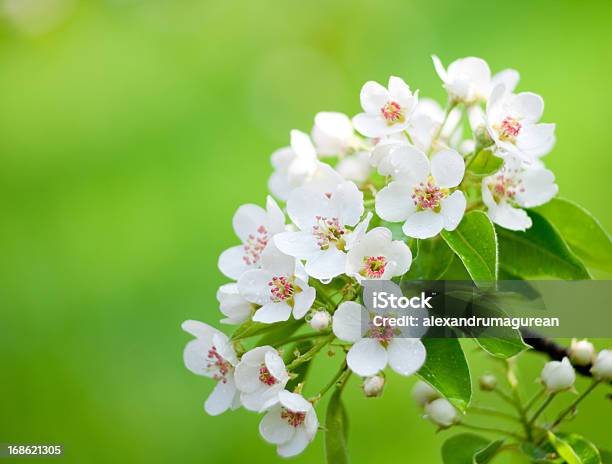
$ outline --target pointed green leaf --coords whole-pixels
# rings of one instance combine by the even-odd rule
[[[560,438],[554,435],[552,432],[548,431],[547,433],[548,439],[550,443],[555,449],[560,456],[569,464],[584,464],[580,458],[571,446],[567,442]]]
[[[555,198],[549,202],[533,209],[553,224],[565,240],[573,252],[591,266],[612,273],[612,241],[610,236],[595,217],[585,209],[578,205],[565,199]]]
[[[568,247],[557,231],[544,217],[533,211],[528,211],[533,223],[531,228],[524,232],[509,231],[500,227],[496,227],[499,243],[499,265],[512,274],[528,279],[547,278],[556,278],[568,280],[575,280],[590,279],[590,275],[584,266]]]
[[[575,453],[583,464],[601,464],[602,462],[601,456],[599,451],[595,445],[581,436],[576,434],[569,434],[561,433],[556,436],[563,440]]]
[[[416,256],[413,260],[408,273],[403,276],[401,280],[439,280],[450,266],[453,258],[453,252],[442,238],[436,237],[431,239],[417,241],[417,252]]]
[[[480,211],[473,211],[466,214],[457,228],[453,232],[444,231],[440,234],[449,246],[461,260],[472,278],[476,284],[490,285],[491,282],[497,280],[497,239],[494,227],[487,215]]]
[[[436,338],[426,338],[422,340],[426,348],[427,354],[426,361],[418,372],[418,376],[436,389],[457,408],[464,413],[471,400],[472,387],[469,368],[459,341],[453,338],[440,339]]]
[[[326,420],[325,446],[326,460],[327,464],[349,464],[349,459],[347,446],[348,430],[348,421],[344,406],[341,397],[342,390],[336,389],[331,397],[327,407]]]
[[[473,460],[473,464],[484,464],[488,463],[493,459],[500,449],[504,442],[504,440],[497,440],[490,443],[485,447],[481,449],[474,454]]]
[[[503,440],[499,440],[492,442],[485,438],[474,434],[467,433],[465,434],[459,434],[449,438],[444,443],[441,449],[443,464],[485,464],[491,461],[503,444]]]
[[[503,163],[502,159],[494,155],[491,150],[481,150],[476,156],[469,166],[468,171],[471,174],[479,177],[483,177],[491,175],[498,171],[501,167]]]

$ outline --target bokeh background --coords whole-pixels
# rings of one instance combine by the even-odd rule
[[[535,91],[546,98],[545,120],[558,123],[558,145],[545,161],[556,172],[562,195],[585,205],[611,230],[611,48],[612,2],[518,0],[508,3],[486,1],[454,2],[447,0],[398,1],[80,0],[0,0],[0,442],[45,442],[65,445],[65,462],[92,463],[124,462],[181,463],[278,462],[274,449],[257,435],[258,415],[240,411],[208,418],[200,407],[213,385],[183,368],[181,354],[189,335],[180,332],[180,323],[189,317],[217,323],[215,289],[225,280],[216,268],[217,255],[236,241],[230,226],[234,210],[244,202],[264,203],[271,151],[287,143],[290,128],[310,130],[315,112],[322,110],[359,111],[359,89],[366,80],[386,81],[389,74],[400,75],[423,94],[443,101],[444,93],[431,65],[430,54],[439,54],[445,63],[470,54],[487,59],[494,71],[513,66],[523,73],[519,89]],[[435,435],[433,426],[421,420],[408,394],[413,381],[392,376],[383,400],[365,400],[355,379],[346,387],[351,424],[350,446],[353,462],[440,462],[439,445],[450,432]],[[601,390],[586,401],[572,428],[600,445],[612,448],[609,427],[612,411]],[[520,366],[529,391],[544,359],[529,354]],[[320,463],[324,457],[321,435],[294,463]],[[477,374],[490,365],[468,345],[471,365]],[[321,362],[317,384],[333,371],[333,360]],[[523,462],[511,455],[500,462]]]

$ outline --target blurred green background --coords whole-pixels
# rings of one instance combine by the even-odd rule
[[[244,202],[264,203],[271,151],[287,143],[290,128],[310,130],[314,114],[321,110],[359,111],[359,89],[367,79],[384,80],[396,73],[424,95],[443,101],[444,94],[429,57],[438,53],[445,63],[470,54],[486,58],[494,71],[511,66],[523,73],[519,89],[541,93],[546,101],[545,120],[558,123],[558,144],[545,161],[556,172],[561,194],[586,206],[611,230],[610,143],[612,96],[610,89],[612,3],[563,1],[349,1],[123,0],[0,0],[0,369],[0,442],[64,443],[67,462],[92,463],[125,462],[182,463],[277,462],[275,450],[257,435],[258,416],[241,410],[215,418],[207,417],[201,406],[213,384],[188,372],[182,365],[182,348],[189,338],[179,327],[189,317],[217,324],[216,289],[225,280],[216,268],[217,255],[236,242],[230,223],[235,209]],[[351,423],[350,448],[354,462],[439,462],[439,445],[449,433],[434,434],[434,427],[421,420],[408,394],[413,381],[392,376],[383,400],[365,400],[354,378],[346,390]],[[611,449],[611,409],[602,389],[587,400],[572,429]],[[544,359],[529,354],[520,366],[529,391]],[[323,441],[320,436],[295,463],[322,463]],[[483,355],[469,357],[476,374],[489,365]],[[333,360],[321,363],[320,372],[331,374]]]

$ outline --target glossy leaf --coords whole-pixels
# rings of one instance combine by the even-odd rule
[[[443,464],[485,464],[490,462],[499,450],[503,443],[503,439],[492,442],[485,438],[474,434],[466,433],[456,435],[446,440],[442,446],[442,458]]]
[[[417,253],[408,272],[402,278],[402,280],[439,280],[451,265],[454,256],[453,252],[442,238],[436,237],[431,239],[417,241]]]
[[[435,388],[459,410],[464,412],[470,403],[472,390],[470,373],[469,368],[459,341],[453,338],[423,338],[423,342],[427,351],[426,361],[419,371],[418,376]]]
[[[326,460],[327,464],[345,464],[349,463],[347,444],[348,432],[348,422],[347,417],[341,397],[342,390],[336,389],[331,397],[327,407],[326,420],[325,446]]]
[[[569,248],[557,231],[544,217],[533,211],[528,211],[533,223],[531,228],[524,232],[509,231],[500,227],[496,227],[499,244],[499,265],[510,273],[526,279],[549,278],[556,278],[568,280],[575,280],[590,279],[590,275],[584,266]]]
[[[585,209],[578,205],[565,199],[557,198],[533,210],[548,220],[558,230],[573,252],[591,266],[612,273],[612,241],[610,236],[595,217]]]
[[[482,177],[488,176],[494,174],[502,167],[503,161],[502,159],[494,155],[491,150],[481,150],[471,163],[468,169],[468,172],[475,176]]]

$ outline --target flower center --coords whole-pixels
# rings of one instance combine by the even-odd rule
[[[221,381],[226,384],[227,380],[227,376],[231,368],[231,364],[222,357],[218,352],[215,346],[212,346],[209,350],[207,354],[208,359],[207,366],[208,370],[216,371],[213,375],[213,379]]]
[[[505,199],[510,200],[514,200],[517,192],[523,192],[525,191],[522,180],[507,174],[501,173],[495,176],[494,180],[490,182],[488,186],[496,202],[499,203]]]
[[[270,297],[273,302],[280,302],[290,300],[293,296],[296,291],[296,288],[293,283],[291,279],[283,276],[274,276],[272,280],[267,283],[270,288]]]
[[[360,273],[363,276],[371,278],[381,278],[385,271],[385,269],[388,263],[384,256],[368,256],[364,258],[364,265]]]
[[[395,329],[388,324],[385,320],[382,325],[375,325],[372,320],[369,324],[369,328],[368,333],[369,337],[375,339],[384,346],[386,347],[395,334]]]
[[[257,228],[255,235],[250,233],[243,247],[244,251],[243,261],[248,265],[254,265],[258,263],[262,252],[266,246],[270,238],[267,229],[262,225]]]
[[[500,140],[506,140],[513,141],[520,131],[522,127],[521,123],[516,119],[508,116],[501,122],[500,129]]]
[[[413,190],[412,199],[414,204],[419,211],[426,210],[432,210],[436,212],[440,212],[441,201],[448,196],[448,189],[444,189],[437,186],[435,184],[432,177],[430,176],[427,181],[419,183]]]
[[[385,105],[381,107],[381,112],[388,125],[392,125],[398,122],[405,122],[404,113],[402,107],[398,103],[393,101],[388,101]]]
[[[328,218],[320,216],[316,216],[316,223],[313,227],[313,235],[318,239],[317,244],[322,249],[328,249],[331,244],[335,244],[337,248],[343,250],[345,243],[343,236],[348,232],[345,228],[341,226],[338,218]]]
[[[277,383],[278,381],[269,371],[267,367],[263,364],[260,368],[259,373],[259,379],[262,383],[266,385],[271,386]]]
[[[300,412],[292,411],[288,409],[283,407],[281,413],[281,418],[288,422],[292,427],[296,428],[302,424],[303,424],[305,420],[306,414],[305,412]]]

